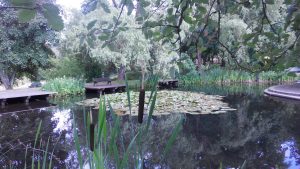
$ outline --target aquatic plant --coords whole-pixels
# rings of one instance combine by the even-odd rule
[[[78,95],[82,94],[85,92],[84,85],[84,80],[72,78],[64,77],[60,78],[55,78],[47,81],[45,85],[42,87],[44,90],[56,92],[58,96]]]
[[[98,109],[98,118],[97,123],[94,122],[92,113],[87,113],[87,118],[85,118],[85,129],[87,134],[86,143],[90,149],[86,149],[85,153],[87,158],[86,161],[80,159],[80,168],[87,167],[91,169],[96,168],[142,168],[143,166],[143,140],[147,139],[147,135],[150,128],[150,124],[156,103],[157,93],[156,83],[152,87],[150,95],[147,99],[148,105],[148,117],[146,121],[139,126],[135,132],[132,126],[132,116],[129,116],[130,130],[131,139],[130,143],[126,145],[122,140],[120,124],[120,116],[116,115],[110,101],[104,97],[100,97]],[[183,119],[181,119],[176,126],[165,146],[163,157],[168,153],[178,134],[181,131]],[[128,82],[126,79],[126,93],[125,97],[129,108],[129,114],[132,114],[132,96],[129,88],[128,87]],[[77,148],[77,153],[80,158],[83,156],[80,146],[78,138],[78,134],[76,130],[75,117],[73,118],[74,124],[74,132],[75,144]],[[109,111],[113,121],[111,124],[112,127],[108,127],[106,120],[107,113],[107,107],[109,107]],[[117,148],[120,143],[122,148]]]
[[[73,144],[75,148],[78,165],[77,168],[83,169],[84,168],[94,169],[103,168],[115,168],[119,169],[130,168],[142,168],[143,164],[143,143],[147,138],[151,127],[150,123],[152,118],[153,112],[155,108],[157,95],[156,84],[152,89],[150,98],[146,100],[149,102],[148,117],[143,124],[139,124],[137,128],[133,128],[133,122],[131,118],[129,118],[130,130],[130,137],[131,139],[129,143],[125,143],[123,139],[120,117],[115,114],[109,100],[106,100],[106,96],[100,96],[99,105],[99,109],[96,114],[90,111],[83,111],[84,116],[84,128],[82,129],[77,123],[75,114],[73,114]],[[25,159],[24,162],[25,168],[42,168],[40,169],[52,168],[55,157],[53,153],[56,146],[50,151],[49,144],[50,137],[45,141],[41,132],[41,126],[42,122],[40,122],[36,132],[33,149],[32,147],[26,147]],[[163,153],[162,158],[168,154],[176,140],[177,136],[182,129],[183,118],[181,118],[171,133],[169,139],[167,139]],[[130,91],[127,87],[127,101],[131,111],[131,102],[130,100],[131,96]],[[107,116],[111,116],[112,121],[109,122]],[[14,164],[11,164],[10,169],[15,168]],[[30,157],[31,159],[29,164],[27,159]],[[105,108],[109,106],[109,111]],[[77,164],[73,164],[75,168]],[[58,139],[60,141],[60,135]]]
[[[217,67],[218,68],[213,68],[202,72],[198,75],[189,75],[181,76],[180,79],[180,83],[182,86],[185,85],[214,84],[235,83],[254,82],[256,81],[256,77],[255,75],[250,73],[243,70],[233,70]],[[286,72],[265,71],[267,72],[262,72],[258,74],[259,78],[259,82],[265,82],[269,83],[278,82],[282,82],[293,81],[297,79],[297,77],[291,75]]]

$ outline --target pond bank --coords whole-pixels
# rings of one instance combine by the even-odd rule
[[[300,83],[294,83],[296,84],[282,85],[272,86],[268,88],[263,92],[266,94],[272,96],[281,97],[285,98],[292,99],[300,100]]]

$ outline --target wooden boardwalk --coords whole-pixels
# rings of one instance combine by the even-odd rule
[[[43,91],[39,88],[28,88],[24,89],[20,89],[10,90],[0,91],[0,98],[1,106],[3,107],[8,103],[12,103],[16,101],[21,101],[27,103],[28,103],[32,100],[36,99],[45,100],[50,96],[55,94],[55,92],[51,92]]]
[[[126,85],[124,84],[98,84],[94,85],[93,83],[86,83],[85,86],[86,92],[92,92],[103,93],[107,93],[124,92],[125,91]]]
[[[300,83],[294,83],[296,84],[285,85],[281,85],[273,86],[265,90],[264,93],[268,95],[273,96],[285,98],[292,99],[300,100]]]
[[[92,83],[86,83],[85,86],[86,92],[89,93],[100,93],[98,94],[106,93],[104,94],[119,92],[125,92],[126,86],[125,84],[116,84],[98,83],[95,85]],[[170,79],[168,80],[160,80],[158,83],[159,90],[160,89],[165,89],[174,88],[178,87],[178,80]]]

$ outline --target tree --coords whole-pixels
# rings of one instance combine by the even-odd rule
[[[55,32],[47,27],[47,22],[42,18],[37,16],[36,18],[28,23],[24,23],[20,22],[18,18],[17,11],[13,9],[6,9],[0,11],[0,56],[0,78],[2,82],[6,89],[12,89],[14,82],[16,77],[19,77],[23,75],[28,75],[34,79],[39,67],[46,67],[48,63],[48,60],[52,52],[49,46],[55,39]]]
[[[59,31],[63,29],[64,28],[64,24],[61,16],[60,15],[60,10],[58,6],[53,2],[55,0],[38,1],[40,0],[0,0],[0,10],[13,9],[17,10],[17,14],[20,22],[25,23],[23,22],[28,22],[34,19],[39,15],[41,15],[46,19],[49,26],[53,29],[57,31]]]
[[[87,55],[95,60],[102,66],[101,69],[106,73],[117,73],[120,80],[124,79],[124,70],[136,72],[140,71],[143,64],[147,69],[148,72],[155,73],[160,73],[161,75],[168,76],[168,71],[171,66],[172,68],[172,58],[177,57],[176,53],[168,53],[170,50],[167,45],[160,45],[145,38],[145,37],[141,29],[139,29],[134,16],[124,14],[119,17],[115,17],[123,8],[113,8],[106,12],[101,5],[100,7],[84,15],[74,11],[74,19],[68,24],[66,24],[66,29],[63,33],[64,37],[62,41],[62,46],[64,55]],[[119,26],[114,25],[116,20],[121,20],[118,24]],[[87,10],[89,9],[85,8],[83,9]]]
[[[134,3],[132,0],[120,1],[121,9],[126,8],[129,15],[135,15],[137,20],[142,24],[141,28],[148,39],[155,41],[172,44],[178,53],[188,53],[191,58],[196,58],[195,55],[200,56],[206,51],[206,54],[216,54],[224,57],[239,68],[245,69],[253,73],[271,69],[281,69],[292,65],[300,61],[296,54],[300,50],[299,35],[300,12],[299,10],[300,2],[297,0],[292,1],[276,0],[255,0],[251,1],[245,0],[238,1],[226,0],[172,0],[168,1],[164,0],[158,0],[154,1],[146,0],[138,0]],[[243,38],[236,41],[230,37],[236,32],[231,31],[231,33],[226,32],[226,22],[230,20],[233,16],[237,16],[236,21],[244,23],[241,25],[247,25],[243,34]],[[223,39],[232,39],[231,44],[225,44]],[[109,37],[113,38],[115,33],[107,30]],[[117,19],[114,24],[118,27],[122,26]],[[208,44],[212,44],[213,49],[210,47],[206,50]],[[136,14],[132,13],[133,9],[137,9]],[[92,2],[97,5],[97,1],[90,0]],[[117,16],[121,15],[123,11],[122,9]]]

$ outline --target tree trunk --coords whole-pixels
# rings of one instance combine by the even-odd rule
[[[125,67],[126,66],[122,65],[121,66],[118,73],[118,80],[125,80]]]
[[[202,59],[200,50],[198,48],[197,51],[197,55],[196,64],[196,68],[199,72],[201,69]]]
[[[10,75],[3,70],[0,70],[0,79],[6,90],[8,90],[13,89],[13,85],[15,77],[15,72],[14,72]]]

